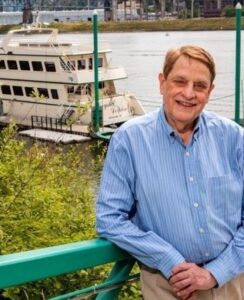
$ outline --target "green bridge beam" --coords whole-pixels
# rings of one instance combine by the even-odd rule
[[[0,256],[0,289],[14,286],[46,278],[63,274],[112,262],[118,262],[122,260],[131,260],[131,256],[127,253],[119,248],[109,241],[101,239],[94,239],[94,240],[72,243],[46,248],[28,251],[19,253]]]

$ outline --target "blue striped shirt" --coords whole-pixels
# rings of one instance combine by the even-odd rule
[[[194,130],[192,138],[188,145],[184,145],[180,138],[167,122],[162,107],[160,110],[128,122],[121,126],[113,136],[111,140],[104,167],[97,204],[97,227],[98,233],[129,252],[140,261],[149,267],[158,269],[169,279],[172,268],[183,261],[201,264],[213,274],[220,286],[244,271],[244,183],[244,130],[233,122],[209,112],[203,112],[200,116]]]

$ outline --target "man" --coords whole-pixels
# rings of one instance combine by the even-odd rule
[[[203,110],[214,87],[215,67],[213,59],[209,53],[200,47],[192,46],[185,46],[178,49],[170,50],[166,56],[163,71],[159,76],[160,91],[163,97],[163,107],[158,111],[125,123],[113,136],[106,157],[97,205],[97,229],[101,236],[110,240],[133,255],[141,264],[141,282],[144,300],[167,300],[179,299],[186,300],[244,300],[244,199],[243,194],[244,182],[244,130],[233,122]]]

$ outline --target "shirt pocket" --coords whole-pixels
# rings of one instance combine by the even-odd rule
[[[211,177],[208,178],[208,196],[209,206],[218,212],[218,215],[226,216],[230,215],[241,214],[242,204],[243,182],[239,180],[231,174],[228,174],[223,176]]]

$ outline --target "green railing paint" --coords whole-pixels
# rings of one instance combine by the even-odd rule
[[[105,290],[109,287],[113,290],[104,292],[96,299],[103,300],[113,300],[117,299],[118,293],[123,282],[129,281],[136,278],[128,276],[134,264],[133,258],[127,253],[108,241],[103,239],[95,239],[93,240],[73,243],[46,248],[28,251],[20,253],[5,255],[0,256],[0,289],[19,285],[38,280],[63,274],[112,262],[116,262],[108,279],[103,283],[94,287],[87,288],[80,291],[72,292],[78,295]],[[66,295],[62,295],[52,299],[66,299],[71,298]]]
[[[94,130],[95,132],[99,130],[99,121],[100,117],[99,108],[99,87],[98,68],[98,33],[97,16],[97,12],[98,11],[94,10],[93,15],[93,50],[94,70],[94,85],[95,105],[95,122],[93,125]]]
[[[240,124],[240,94],[241,74],[241,17],[242,5],[238,2],[236,6],[236,64],[235,69],[236,67],[235,76],[235,122],[239,124]]]

